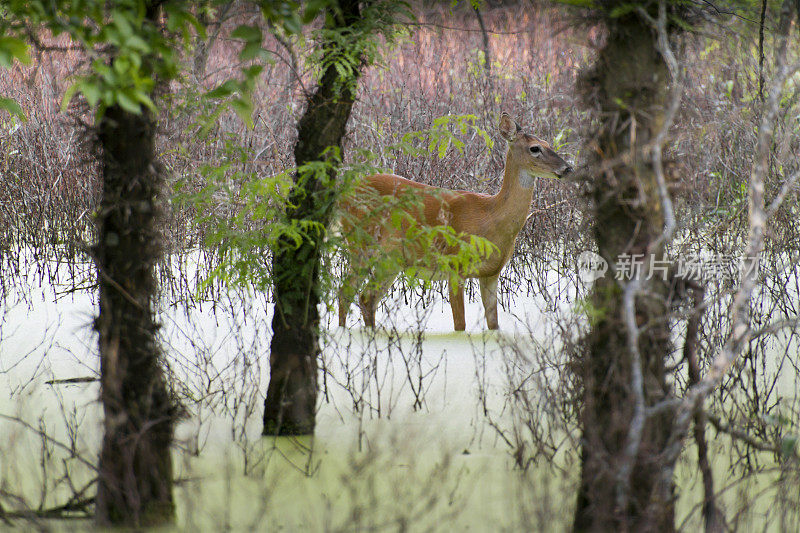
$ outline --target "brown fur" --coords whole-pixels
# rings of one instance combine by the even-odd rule
[[[355,193],[355,197],[345,202],[344,207],[351,215],[360,220],[375,238],[380,249],[396,249],[405,237],[402,226],[399,231],[388,223],[388,214],[377,206],[364,206],[359,203],[358,197],[366,197],[367,188],[381,196],[394,196],[411,191],[417,193],[422,201],[421,212],[410,213],[428,226],[449,225],[459,234],[481,236],[492,242],[500,250],[491,254],[480,263],[476,272],[465,273],[463,277],[473,277],[479,279],[489,329],[497,329],[496,286],[500,272],[513,254],[516,237],[526,221],[533,193],[533,176],[556,178],[570,171],[571,167],[544,141],[525,132],[504,112],[499,125],[500,132],[509,143],[502,188],[495,196],[465,191],[456,191],[434,187],[389,174],[379,174],[367,177]],[[380,290],[365,291],[360,302],[366,325],[374,326],[375,306],[393,280],[389,279]],[[451,282],[450,293],[455,329],[464,330],[463,280],[457,285]],[[352,296],[345,292],[360,284],[352,278],[346,278],[340,297],[339,324],[344,327]],[[351,245],[351,253],[356,255],[367,253]],[[413,252],[406,258],[409,266],[417,259]],[[448,254],[455,251],[441,245],[438,250]]]

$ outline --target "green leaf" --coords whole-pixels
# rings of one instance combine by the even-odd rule
[[[123,75],[127,74],[127,73],[130,68],[131,64],[127,57],[123,56],[117,56],[114,60],[112,65],[115,71],[119,74]]]
[[[270,52],[261,46],[260,42],[248,42],[244,47],[240,53],[238,58],[243,61],[247,61],[253,59],[260,58],[265,59],[270,56]]]
[[[0,110],[3,110],[9,113],[10,115],[19,117],[21,120],[26,121],[27,119],[20,105],[13,99],[4,97],[0,97]]]
[[[252,117],[253,107],[252,103],[249,99],[241,98],[235,98],[231,100],[230,105],[242,121],[251,129],[254,125]]]
[[[203,95],[207,98],[214,99],[219,99],[228,97],[235,93],[239,88],[238,83],[234,80],[227,80],[216,88],[209,91]]]
[[[88,80],[78,83],[78,88],[84,96],[91,107],[93,107],[97,105],[100,99],[100,89],[98,85]]]
[[[133,27],[128,19],[129,13],[118,10],[114,10],[112,14],[112,18],[116,27],[119,31],[119,34],[124,37],[128,38],[135,34],[134,33]]]
[[[781,455],[788,458],[794,456],[797,447],[798,441],[798,435],[787,435],[782,439],[781,446]]]
[[[31,60],[28,52],[29,48],[27,44],[23,40],[9,36],[0,36],[0,66],[7,68],[11,67],[15,59],[26,65],[30,64]]]
[[[634,3],[628,3],[630,4],[625,4],[616,7],[611,10],[609,14],[609,18],[617,18],[625,15],[629,13],[634,11],[638,6]]]
[[[231,33],[231,37],[235,39],[241,39],[248,43],[256,43],[260,45],[262,41],[262,36],[261,31],[258,27],[254,26],[240,25]]]
[[[302,17],[301,22],[304,24],[308,24],[312,22],[327,5],[329,2],[329,0],[308,0],[305,4],[305,10]]]
[[[141,91],[137,91],[135,95],[138,101],[143,104],[154,113],[157,112],[157,108],[155,104],[152,100],[149,95]]]
[[[193,27],[201,39],[206,39],[206,33],[204,25],[190,12],[182,9],[183,5],[168,3],[164,10],[167,14],[167,27],[169,31],[176,32],[180,30],[185,31],[190,24]]]
[[[242,70],[242,72],[245,76],[245,77],[249,79],[254,78],[261,74],[263,70],[264,66],[260,64],[256,64]],[[265,52],[269,52],[266,49]]]
[[[78,93],[79,87],[79,83],[75,83],[67,88],[62,99],[61,106],[61,110],[62,112],[66,111],[70,102],[74,96],[77,91]]]
[[[137,50],[143,53],[148,53],[152,51],[152,47],[144,40],[140,36],[136,35],[131,35],[125,42],[125,46],[131,49]]]
[[[445,142],[441,142],[438,147],[438,156],[441,160],[442,159],[446,156],[448,145],[449,144]]]
[[[118,90],[115,94],[116,101],[124,110],[134,114],[141,114],[141,108],[138,101],[139,99],[136,93],[133,89],[126,89]]]
[[[302,34],[302,22],[295,17],[291,17],[283,20],[283,26],[286,31],[291,34]]]
[[[393,227],[399,229],[401,226],[403,218],[403,213],[398,209],[393,209],[391,212],[391,222]]]

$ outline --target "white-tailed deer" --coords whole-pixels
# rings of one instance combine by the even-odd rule
[[[503,113],[499,122],[499,132],[509,143],[502,186],[499,192],[492,196],[473,192],[442,189],[419,183],[395,175],[379,174],[370,176],[355,190],[353,199],[344,201],[344,209],[361,224],[367,225],[366,231],[375,239],[372,244],[381,250],[396,249],[400,241],[407,240],[401,229],[392,224],[389,215],[373,216],[382,210],[377,206],[370,211],[372,216],[364,216],[364,206],[358,207],[358,197],[370,196],[373,200],[385,196],[413,193],[419,198],[420,209],[408,211],[408,215],[414,216],[419,224],[430,226],[448,225],[459,235],[473,235],[485,238],[499,249],[485,257],[472,272],[465,273],[457,280],[450,279],[450,299],[455,331],[465,330],[464,295],[464,278],[478,278],[488,329],[498,329],[497,306],[497,282],[502,269],[512,256],[516,239],[528,216],[536,177],[559,178],[572,171],[571,166],[555,152],[547,142],[524,131],[508,114]],[[379,285],[364,289],[360,297],[360,305],[365,323],[368,327],[374,327],[376,306],[399,272],[385,277]],[[339,326],[345,326],[349,309],[363,282],[363,278],[351,271],[345,278],[339,294]],[[348,242],[352,261],[359,262],[359,257],[377,251],[360,249],[358,243]],[[415,263],[414,254],[405,252],[401,255],[406,258],[406,268]]]

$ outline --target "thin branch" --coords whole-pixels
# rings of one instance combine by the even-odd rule
[[[781,447],[778,445],[764,442],[756,439],[742,430],[737,429],[722,421],[718,416],[706,413],[705,417],[710,424],[717,430],[745,443],[756,450],[775,453],[777,454],[781,452]]]
[[[695,5],[701,3],[711,8],[718,14],[730,15],[745,21],[752,23],[757,23],[757,21],[746,17],[741,15],[734,11],[722,9],[709,0],[701,0],[700,2],[694,1]]]
[[[764,244],[764,232],[767,218],[764,196],[764,181],[768,170],[770,149],[782,91],[787,79],[800,65],[788,66],[786,62],[787,36],[781,35],[778,56],[779,69],[771,88],[760,123],[755,162],[751,170],[749,192],[749,208],[750,230],[744,260],[746,268],[743,273],[739,290],[735,295],[730,309],[731,323],[731,332],[704,379],[688,390],[676,414],[673,430],[663,455],[662,478],[659,483],[663,498],[668,499],[671,495],[670,489],[675,463],[683,447],[682,442],[687,433],[694,412],[702,407],[703,401],[719,384],[734,364],[742,350],[752,337],[749,321],[749,302],[758,280],[758,260]]]
[[[800,325],[800,319],[785,319],[770,323],[763,327],[753,331],[751,335],[753,339],[767,335],[772,335],[786,328],[798,328]]]
[[[299,84],[303,93],[307,95],[310,93],[305,86],[301,73],[298,71],[300,63],[295,50],[291,43],[280,31],[275,25],[268,21],[268,27],[272,35],[287,52],[290,58],[287,62],[280,54],[274,54],[287,64],[290,72],[290,76],[293,76]],[[291,83],[287,87],[287,92],[291,91]]]
[[[758,41],[759,49],[759,85],[758,83],[759,97],[760,101],[764,104],[764,95],[763,91],[765,82],[764,73],[764,30],[767,5],[767,0],[762,0],[759,29],[759,37]]]
[[[35,427],[18,417],[11,416],[0,413],[0,418],[17,423],[28,429],[54,445],[69,452],[70,456],[77,459],[92,470],[97,472],[97,466],[76,453],[71,447],[55,439],[46,433]]]
[[[445,30],[458,31],[472,33],[479,33],[483,31],[480,29],[461,27],[448,26],[436,23],[422,22],[416,22],[412,21],[407,23],[408,26],[431,27],[438,29]],[[528,27],[516,30],[503,31],[491,30],[486,30],[486,34],[497,35],[517,35],[529,32],[530,30]]]
[[[635,297],[641,286],[641,281],[637,276],[626,285],[623,297],[623,311],[628,337],[628,349],[631,356],[631,387],[634,399],[634,408],[623,453],[623,459],[616,476],[616,507],[621,510],[627,508],[630,485],[630,479],[634,464],[640,448],[645,419],[645,401],[643,387],[643,379],[641,361],[641,355],[638,347],[639,333],[635,315]]]
[[[92,382],[99,381],[99,378],[95,376],[83,376],[85,377],[80,377],[61,379],[55,379],[46,381],[45,384],[50,385],[64,384],[87,383]]]
[[[36,30],[27,23],[23,26],[24,33],[29,41],[33,43],[34,47],[37,51],[48,52],[55,52],[64,53],[76,51],[84,51],[82,44],[58,45],[45,44],[39,37]]]
[[[546,212],[566,203],[570,201],[570,199],[565,199],[560,201],[559,201],[541,208],[532,210],[529,213],[526,219],[526,222],[532,217],[536,214]]]
[[[797,171],[784,181],[780,191],[770,204],[766,212],[768,218],[774,215],[774,213],[778,210],[788,194],[800,177],[800,171]]]
[[[23,519],[42,518],[66,520],[67,519],[82,519],[91,517],[93,514],[88,508],[95,503],[95,497],[88,497],[77,500],[72,500],[65,504],[43,509],[33,509],[21,511],[6,511],[4,518],[13,519]],[[83,515],[75,516],[77,512]]]
[[[656,28],[658,33],[657,46],[667,66],[673,81],[669,105],[662,126],[652,142],[650,147],[653,167],[658,187],[658,192],[661,202],[664,220],[664,228],[660,236],[648,245],[648,251],[652,253],[665,243],[670,242],[677,227],[673,205],[664,174],[662,148],[673,123],[682,99],[682,81],[681,70],[670,46],[666,25],[667,21],[665,1],[659,2],[658,19],[654,20],[643,8],[637,8],[641,15],[652,25]]]
[[[723,513],[721,513],[715,502],[714,479],[708,456],[708,446],[705,433],[706,417],[704,410],[698,409],[694,415],[694,436],[697,447],[698,465],[702,475],[704,494],[702,507],[706,533],[714,533],[726,530]],[[701,380],[701,372],[697,354],[698,336],[704,308],[704,300],[705,292],[702,285],[691,283],[693,310],[687,322],[687,328],[684,343],[683,358],[688,362],[688,375],[690,388]]]
[[[482,15],[478,6],[473,4],[473,8],[481,30],[482,36],[482,43],[484,55],[484,69],[487,80],[491,83],[492,79],[491,74],[491,65],[490,48],[488,34]]]

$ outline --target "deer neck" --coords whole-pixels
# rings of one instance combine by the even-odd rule
[[[521,169],[514,161],[507,158],[502,185],[500,190],[493,198],[492,210],[496,220],[516,233],[523,226],[528,215],[533,193],[533,188],[524,188],[521,184]]]

